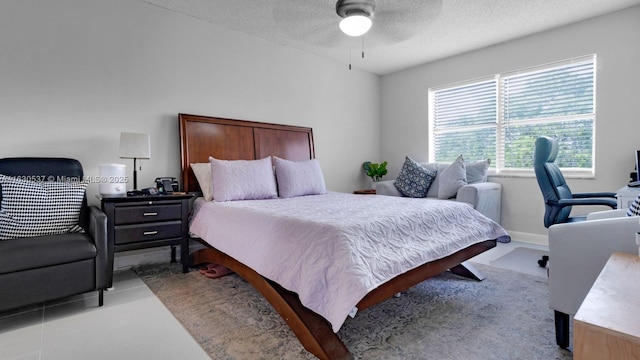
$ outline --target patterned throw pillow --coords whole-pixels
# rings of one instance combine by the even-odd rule
[[[58,234],[70,232],[79,232],[83,230],[78,224],[80,213],[88,182],[35,182],[7,176],[0,174],[0,182],[2,189],[2,196],[0,212],[0,240]]]
[[[640,194],[633,202],[630,206],[627,211],[627,216],[640,216]]]
[[[405,196],[415,198],[422,198],[426,196],[428,190],[436,176],[436,171],[432,171],[425,168],[407,156],[406,158],[399,175],[393,184],[398,190],[401,193]]]

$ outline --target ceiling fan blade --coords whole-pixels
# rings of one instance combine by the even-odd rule
[[[408,39],[416,35],[423,24],[436,18],[442,9],[442,0],[426,0],[420,1],[399,0],[395,1],[378,1],[376,4],[376,10],[374,16],[371,36],[373,44],[377,44],[381,45],[400,42]]]
[[[340,19],[336,12],[334,0],[316,0],[310,1],[289,0],[278,2],[273,9],[272,16],[279,29],[288,36],[301,42],[305,42],[324,47],[339,47],[344,45],[343,33],[339,30],[338,25]]]

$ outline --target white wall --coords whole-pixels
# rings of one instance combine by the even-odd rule
[[[387,75],[382,77],[382,160],[389,161],[390,177],[398,173],[406,154],[420,161],[428,161],[428,144],[427,121],[428,100],[427,95],[429,87],[461,81],[593,53],[597,53],[597,111],[595,159],[596,172],[595,179],[568,179],[568,183],[574,192],[601,190],[615,191],[628,183],[630,173],[634,168],[634,151],[640,148],[640,55],[640,5],[632,8],[557,29]],[[542,224],[544,209],[542,197],[535,178],[494,178],[490,180],[503,183],[503,198],[502,225],[513,233],[531,237],[531,241],[546,240],[547,231]]]
[[[0,12],[0,156],[60,156],[76,158],[82,162],[87,176],[97,176],[100,163],[124,163],[131,175],[132,159],[118,159],[119,132],[147,132],[151,134],[152,160],[143,160],[138,182],[138,188],[151,186],[156,176],[179,176],[180,166],[178,112],[313,127],[316,155],[321,163],[329,190],[349,192],[366,185],[366,178],[360,168],[364,160],[378,161],[380,153],[380,77],[303,52],[271,43],[135,0],[3,0]],[[88,190],[90,201],[94,203],[99,184],[93,183]],[[352,146],[355,138],[359,146]]]
[[[177,116],[180,112],[314,127],[316,149],[329,189],[349,192],[368,183],[360,168],[363,161],[389,161],[391,179],[398,171],[405,154],[420,160],[427,160],[427,88],[435,86],[591,53],[598,53],[596,178],[591,180],[568,180],[574,191],[617,189],[624,185],[633,166],[633,152],[640,147],[639,133],[640,33],[640,6],[544,33],[380,77],[297,50],[280,46],[134,0],[3,0],[0,15],[0,156],[66,156],[80,159],[88,176],[97,176],[99,163],[124,162],[131,173],[132,161],[117,158],[120,131],[151,133],[152,159],[143,161],[138,187],[151,186],[155,176],[179,176],[179,140]],[[534,178],[492,178],[504,185],[502,224],[511,231],[537,235],[547,235],[542,223],[543,204]],[[99,185],[91,183],[88,192],[92,203]]]

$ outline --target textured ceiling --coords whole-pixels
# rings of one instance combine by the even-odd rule
[[[372,73],[385,74],[449,56],[484,47],[640,4],[640,0],[377,0],[372,29],[363,38],[352,38],[345,35],[337,28],[340,18],[335,11],[335,0],[138,0],[160,7],[286,46],[302,50],[352,66]],[[363,48],[365,52],[364,60],[360,55]]]

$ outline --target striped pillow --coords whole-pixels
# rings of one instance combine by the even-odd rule
[[[627,211],[627,216],[640,216],[640,194],[633,202],[630,206]]]
[[[2,190],[2,197],[0,211],[0,240],[58,234],[84,231],[78,224],[80,213],[88,183],[87,181],[75,182],[35,182],[0,174],[0,182]]]

